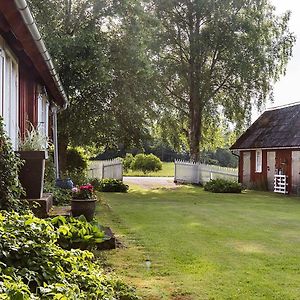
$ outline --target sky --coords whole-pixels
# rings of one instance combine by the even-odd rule
[[[267,103],[266,107],[268,108],[292,103],[300,101],[300,95],[299,91],[300,81],[300,0],[271,0],[272,4],[276,7],[276,12],[280,14],[288,10],[292,11],[291,12],[291,16],[289,29],[296,35],[297,41],[293,49],[293,56],[288,63],[286,75],[281,78],[281,80],[276,83],[274,87],[274,96],[275,100],[274,104]]]

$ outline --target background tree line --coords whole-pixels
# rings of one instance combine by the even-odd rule
[[[142,147],[146,141],[153,139],[178,152],[188,151],[192,159],[199,161],[201,150],[228,145],[232,137],[232,132],[239,134],[250,121],[252,107],[262,108],[268,98],[272,98],[272,85],[284,73],[295,39],[288,29],[289,13],[279,16],[275,15],[275,9],[268,0],[127,0],[63,0],[29,0],[30,4],[55,63],[70,101],[69,109],[60,114],[59,125],[60,159],[63,169],[66,161],[66,150],[68,146],[95,146],[104,149]]]

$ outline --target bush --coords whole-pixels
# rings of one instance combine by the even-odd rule
[[[123,193],[128,191],[129,186],[124,184],[122,181],[114,179],[102,179],[100,182],[99,188],[98,191],[105,192],[123,192]]]
[[[84,185],[87,181],[88,183],[87,174],[86,170],[80,169],[74,169],[71,171],[67,171],[63,174],[62,179],[66,179],[70,178],[76,187],[77,186]]]
[[[61,247],[65,249],[77,248],[84,249],[93,249],[99,243],[104,241],[105,234],[100,227],[100,225],[95,222],[94,223],[90,223],[86,220],[84,216],[80,216],[79,218],[58,216],[52,219],[51,218],[51,223],[57,231],[58,235],[58,242]]]
[[[89,182],[94,188],[94,190],[100,192],[102,188],[102,181],[100,179],[96,178],[91,178],[86,181]]]
[[[58,234],[49,220],[38,219],[31,214],[20,214],[13,212],[0,212],[0,226],[1,230],[0,241],[0,299],[93,299],[109,299],[130,300],[137,299],[132,289],[114,277],[105,275],[102,268],[94,261],[94,257],[92,253],[88,251],[74,250],[64,250],[57,244]]]
[[[124,159],[123,160],[123,168],[125,172],[129,172],[128,171],[131,167],[131,165],[134,159],[133,155],[131,153],[127,153]]]
[[[215,193],[241,193],[242,189],[242,185],[239,183],[238,182],[221,179],[216,179],[210,181],[204,185],[204,190],[207,191]]]
[[[137,154],[131,164],[131,169],[134,170],[142,171],[145,174],[149,172],[156,172],[162,169],[162,163],[158,157],[152,154],[147,155],[145,154]]]
[[[23,204],[18,200],[23,192],[21,185],[18,178],[18,174],[23,162],[20,160],[19,156],[14,153],[11,143],[7,135],[4,130],[3,118],[0,115],[0,209],[11,210],[19,210],[24,209],[24,201]]]
[[[69,148],[67,151],[67,158],[66,165],[66,169],[68,172],[72,172],[77,171],[75,172],[81,171],[85,171],[87,170],[88,162],[87,158],[84,154],[83,151],[77,148]]]

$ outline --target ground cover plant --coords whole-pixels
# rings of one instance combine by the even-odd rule
[[[241,193],[242,191],[242,186],[240,183],[233,181],[222,179],[221,178],[217,179],[211,180],[204,185],[204,190],[207,191],[215,193]]]
[[[104,254],[112,268],[116,269],[123,278],[137,286],[140,294],[145,299],[291,299],[298,299],[300,295],[300,276],[298,263],[300,259],[300,224],[299,220],[300,210],[299,198],[282,196],[264,192],[247,192],[240,194],[216,194],[205,192],[202,188],[187,186],[173,190],[161,189],[151,190],[135,189],[126,194],[102,194],[102,205],[98,207],[99,219],[118,233],[126,247]],[[148,271],[145,264],[145,259],[150,259],[151,267]]]
[[[82,249],[88,249],[90,250],[96,247],[96,245],[104,241],[105,237],[105,234],[102,230],[100,225],[96,222],[88,222],[83,215],[77,218],[61,216],[58,216],[51,219],[50,220],[55,229],[58,234],[58,238],[57,241],[60,246],[65,249],[79,248]]]
[[[36,218],[31,213],[23,214],[1,211],[0,217],[0,299],[66,299],[70,300],[81,299],[127,299],[137,299],[132,289],[127,286],[115,277],[105,275],[102,268],[96,262],[92,253],[88,251],[74,250],[64,250],[57,244],[58,235],[50,221]]]
[[[98,182],[94,182],[98,179],[90,181],[93,183],[93,182],[96,183],[97,190],[101,192],[117,192],[126,193],[129,187],[120,180],[115,179],[111,179],[107,178],[108,179],[103,179]]]

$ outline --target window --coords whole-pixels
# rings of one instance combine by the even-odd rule
[[[261,173],[262,171],[262,150],[256,150],[256,171],[257,173]]]
[[[18,65],[16,60],[14,56],[1,37],[0,38],[0,102],[1,106],[0,113],[3,117],[6,131],[11,140],[13,148],[17,151],[18,145],[18,111],[19,107],[18,102]]]

